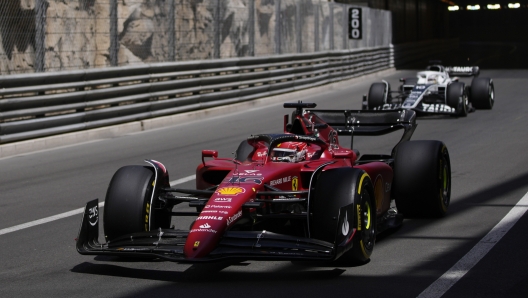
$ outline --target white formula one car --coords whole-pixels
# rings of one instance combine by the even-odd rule
[[[431,61],[432,65],[428,66],[425,71],[418,72],[415,78],[400,79],[402,84],[397,91],[392,91],[389,83],[385,81],[372,84],[367,95],[363,96],[363,110],[384,110],[411,109],[420,114],[442,114],[463,117],[475,109],[492,109],[494,102],[494,87],[492,79],[488,78],[478,77],[480,71],[478,67],[443,67],[439,61]],[[456,76],[474,76],[471,86],[467,86]]]

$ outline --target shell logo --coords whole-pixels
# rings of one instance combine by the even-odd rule
[[[245,193],[245,189],[241,187],[223,187],[216,190],[217,195],[218,194],[225,195],[233,195],[235,196],[241,193]]]

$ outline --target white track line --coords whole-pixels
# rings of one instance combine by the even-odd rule
[[[523,197],[497,225],[483,238],[461,259],[445,273],[421,293],[417,298],[438,298],[442,296],[488,253],[499,241],[515,224],[524,214],[528,209],[528,192]]]
[[[33,221],[8,228],[2,229],[0,231],[0,235],[6,234],[31,227],[39,225],[50,222],[64,218],[83,213],[84,211],[84,207],[70,211],[49,217]],[[170,182],[170,185],[173,186],[185,183],[196,179],[196,175],[192,175],[190,176],[175,180]],[[103,207],[105,202],[100,202],[98,207]]]

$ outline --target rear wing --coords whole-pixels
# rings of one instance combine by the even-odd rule
[[[399,130],[403,130],[403,135],[399,143],[410,140],[413,133],[417,126],[416,119],[416,112],[412,110],[403,109],[401,110],[386,111],[342,110],[305,110],[306,113],[312,113],[317,117],[337,131],[339,135],[362,136],[374,136],[387,134]]]
[[[449,66],[445,68],[446,72],[451,76],[464,76],[468,77],[473,76],[477,76],[481,73],[479,67],[475,66]]]

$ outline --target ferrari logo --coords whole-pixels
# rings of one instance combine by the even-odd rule
[[[194,248],[196,248],[200,245],[200,241],[195,241],[194,246]]]
[[[293,178],[292,176],[292,189],[293,191],[297,191],[298,189],[298,177],[294,176]]]

